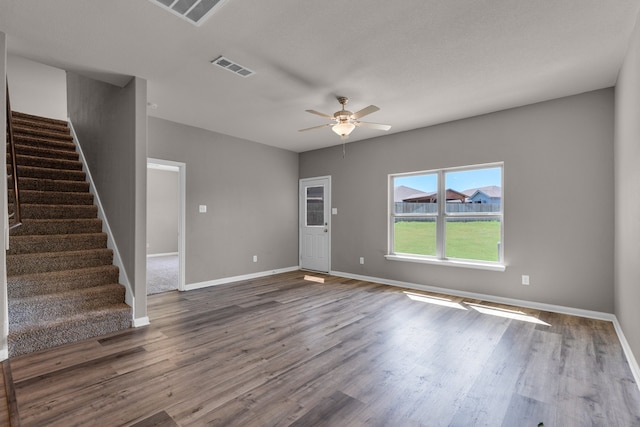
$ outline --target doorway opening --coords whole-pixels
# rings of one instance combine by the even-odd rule
[[[185,258],[184,254],[185,242],[185,196],[186,190],[185,163],[149,158],[147,164],[147,295],[177,290],[185,291]]]

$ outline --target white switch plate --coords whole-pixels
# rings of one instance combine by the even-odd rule
[[[522,285],[529,285],[530,283],[529,275],[522,275]]]
[[[360,264],[364,264],[364,257],[360,257]]]
[[[205,205],[199,205],[199,212],[202,213],[206,213],[207,211],[207,206]]]
[[[254,255],[253,257],[253,261],[255,264],[258,260],[258,259],[257,255]]]
[[[337,215],[337,208],[332,208],[332,215]]]

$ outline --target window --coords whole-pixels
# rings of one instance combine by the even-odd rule
[[[390,180],[391,205],[390,209],[389,254],[386,258],[419,261],[452,262],[480,265],[502,264],[503,219],[503,164],[484,165],[391,175]]]

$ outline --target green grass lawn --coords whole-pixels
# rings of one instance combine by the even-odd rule
[[[500,221],[471,221],[469,222],[448,222],[446,226],[446,257],[490,261],[499,261],[498,244],[500,240]],[[436,222],[404,221],[396,223],[394,228],[395,244],[394,252],[399,253],[404,253],[436,256]]]

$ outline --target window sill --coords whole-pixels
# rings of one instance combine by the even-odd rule
[[[468,268],[504,272],[506,269],[506,265],[493,263],[487,263],[467,261],[460,260],[442,259],[419,257],[415,257],[407,255],[384,255],[387,260],[420,263],[445,266]]]

